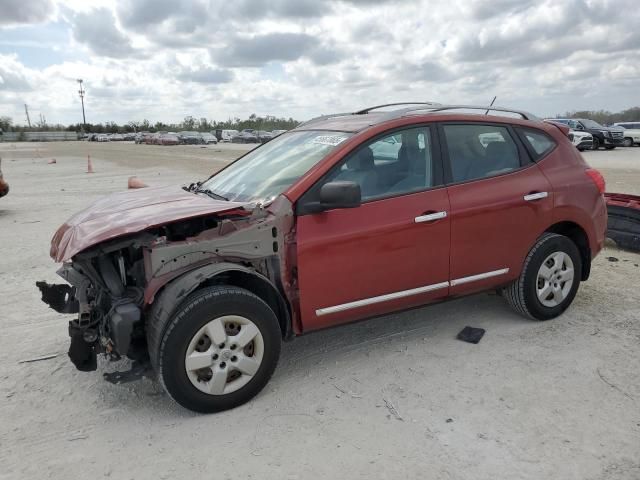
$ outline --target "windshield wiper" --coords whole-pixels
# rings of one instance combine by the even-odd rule
[[[216,193],[209,189],[197,189],[196,188],[195,193],[203,193],[207,195],[212,198],[219,200],[229,201],[229,199],[223,196]]]

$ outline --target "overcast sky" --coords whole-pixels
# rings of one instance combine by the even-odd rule
[[[218,120],[257,113],[304,119],[324,113],[348,111],[375,104],[411,100],[486,104],[497,94],[499,105],[518,107],[543,116],[576,109],[605,109],[616,111],[640,104],[640,6],[638,0],[488,0],[388,0],[191,0],[0,0],[0,116],[10,115],[18,125],[25,122],[23,103],[28,103],[33,119],[42,113],[50,124],[82,121],[76,78],[85,79],[87,122],[142,120],[176,122],[188,115]]]

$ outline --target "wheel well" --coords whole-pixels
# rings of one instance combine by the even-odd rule
[[[579,250],[582,262],[582,276],[581,280],[585,281],[589,278],[591,266],[591,253],[587,236],[584,230],[578,225],[572,222],[567,221],[558,223],[550,227],[545,231],[558,234],[568,237],[572,240]]]
[[[291,316],[284,299],[274,286],[266,280],[257,275],[237,270],[229,270],[221,273],[210,278],[201,284],[198,288],[214,285],[231,285],[246,289],[256,295],[268,304],[277,316],[280,326],[283,338],[288,338],[292,335]]]

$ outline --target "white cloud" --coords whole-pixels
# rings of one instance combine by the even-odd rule
[[[0,57],[0,100],[19,123],[24,102],[36,107],[51,121],[77,122],[80,113],[75,78],[85,79],[88,121],[135,121],[144,117],[150,120],[179,121],[186,115],[219,119],[253,113],[292,116],[302,119],[322,113],[359,109],[364,106],[395,101],[428,100],[457,103],[486,103],[497,94],[498,103],[521,108],[543,115],[574,109],[624,109],[638,104],[637,86],[640,80],[640,13],[635,0],[544,0],[330,0],[322,3],[316,0],[146,0],[111,3],[95,0],[39,0],[45,6],[40,13],[11,13],[11,26],[0,27],[12,30],[13,55]],[[28,35],[18,39],[18,23],[27,24],[49,21],[67,27],[66,41],[45,46],[59,53],[48,67],[32,61]]]

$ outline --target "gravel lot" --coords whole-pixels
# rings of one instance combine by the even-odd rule
[[[558,319],[540,323],[520,319],[497,295],[483,294],[310,335],[286,344],[274,379],[255,400],[233,411],[207,416],[193,414],[175,405],[152,380],[115,386],[102,380],[102,372],[114,370],[114,364],[101,364],[96,373],[77,372],[68,359],[67,317],[45,307],[34,284],[38,280],[57,281],[56,266],[48,256],[50,238],[61,222],[99,196],[126,188],[127,177],[134,174],[152,186],[203,178],[248,148],[238,145],[167,147],[114,143],[67,142],[46,144],[0,144],[3,171],[12,191],[0,201],[0,329],[0,479],[81,478],[155,479],[193,477],[224,479],[390,478],[451,479],[639,479],[640,467],[640,255],[608,246],[595,261],[591,279],[583,284],[571,309]],[[586,153],[587,160],[605,174],[609,191],[640,194],[640,147]],[[455,334],[467,324],[488,330],[478,346],[456,341]],[[29,364],[20,361],[57,353],[57,357]],[[86,174],[86,155],[90,153],[96,173]]]

